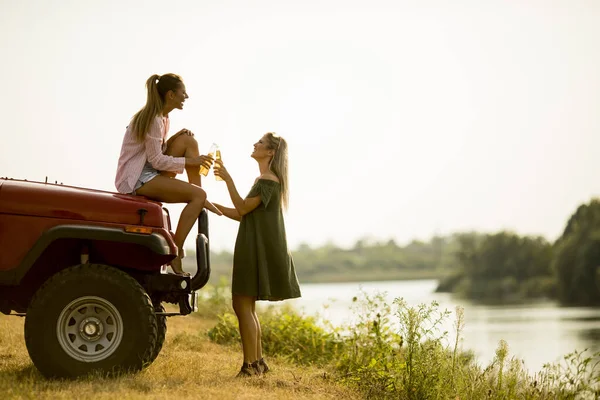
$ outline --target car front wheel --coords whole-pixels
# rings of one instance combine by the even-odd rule
[[[35,366],[47,377],[72,378],[96,371],[107,373],[140,370],[152,360],[157,338],[157,322],[151,300],[139,283],[123,271],[105,265],[86,264],[69,268],[58,273],[48,280],[36,293],[27,312],[25,324],[25,339],[28,351]]]

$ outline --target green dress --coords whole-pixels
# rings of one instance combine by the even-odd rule
[[[280,183],[265,179],[258,179],[246,197],[255,197],[260,195],[262,201],[257,208],[242,217],[236,241],[234,253],[232,284],[232,294],[256,297],[257,300],[267,300],[274,301],[300,297],[301,295],[292,257],[288,250],[283,216],[281,204]]]

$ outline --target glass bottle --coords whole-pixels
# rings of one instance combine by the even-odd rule
[[[216,159],[214,160],[221,160],[221,152],[219,148],[217,146],[216,151]],[[218,181],[222,181],[224,180],[220,177],[215,175],[215,179]],[[214,170],[213,168],[213,172],[214,174]]]
[[[208,155],[209,156],[214,159],[215,157],[215,152],[218,151],[218,145],[214,143],[210,147]],[[207,168],[201,165],[200,170],[200,174],[206,177],[209,171],[209,168]]]

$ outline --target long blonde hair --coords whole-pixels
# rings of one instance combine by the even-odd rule
[[[146,82],[147,92],[147,98],[145,106],[140,109],[133,117],[131,122],[133,131],[134,131],[139,142],[143,142],[150,127],[156,117],[162,112],[165,100],[165,96],[169,90],[176,91],[184,81],[179,75],[170,73],[162,75],[153,74]]]
[[[266,134],[268,141],[268,148],[275,150],[269,166],[271,171],[276,175],[280,182],[281,190],[281,201],[284,210],[287,210],[289,205],[288,167],[288,146],[286,140],[282,137],[273,132],[269,132]]]

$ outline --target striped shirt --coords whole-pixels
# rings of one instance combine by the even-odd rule
[[[118,192],[128,194],[133,192],[136,182],[140,177],[145,163],[148,162],[158,171],[167,171],[183,173],[185,165],[185,157],[174,157],[163,154],[166,149],[166,139],[170,124],[169,117],[157,116],[151,125],[144,141],[140,143],[137,139],[131,123],[127,128],[123,141],[116,174],[115,184]]]

